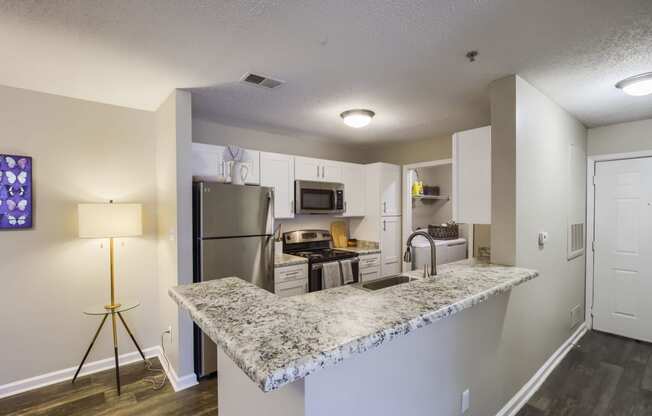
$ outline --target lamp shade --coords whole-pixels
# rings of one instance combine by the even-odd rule
[[[124,204],[103,203],[99,204],[78,204],[78,212],[79,238],[85,238],[133,237],[142,235],[142,208],[141,204]]]

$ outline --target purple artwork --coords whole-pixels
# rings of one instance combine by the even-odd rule
[[[33,218],[32,193],[32,157],[0,154],[0,230],[19,229],[32,228]]]

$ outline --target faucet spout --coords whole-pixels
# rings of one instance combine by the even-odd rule
[[[411,248],[412,240],[418,235],[422,236],[429,242],[431,250],[430,273],[431,276],[437,276],[436,263],[436,244],[434,240],[431,235],[424,231],[419,230],[412,233],[408,238],[406,244],[406,250],[404,256],[404,262],[411,262],[412,257],[411,252]]]

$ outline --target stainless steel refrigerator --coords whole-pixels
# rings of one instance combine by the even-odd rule
[[[209,182],[198,182],[193,185],[194,282],[199,282],[233,276],[239,277],[269,291],[274,291],[274,223],[273,188],[254,186],[241,186]],[[194,335],[194,345],[195,371],[198,377],[204,377],[217,371],[217,347],[195,324]]]

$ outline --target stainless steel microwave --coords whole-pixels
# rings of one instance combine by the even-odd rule
[[[345,212],[344,189],[344,185],[340,183],[322,182],[295,180],[295,213],[300,214],[338,214]]]

